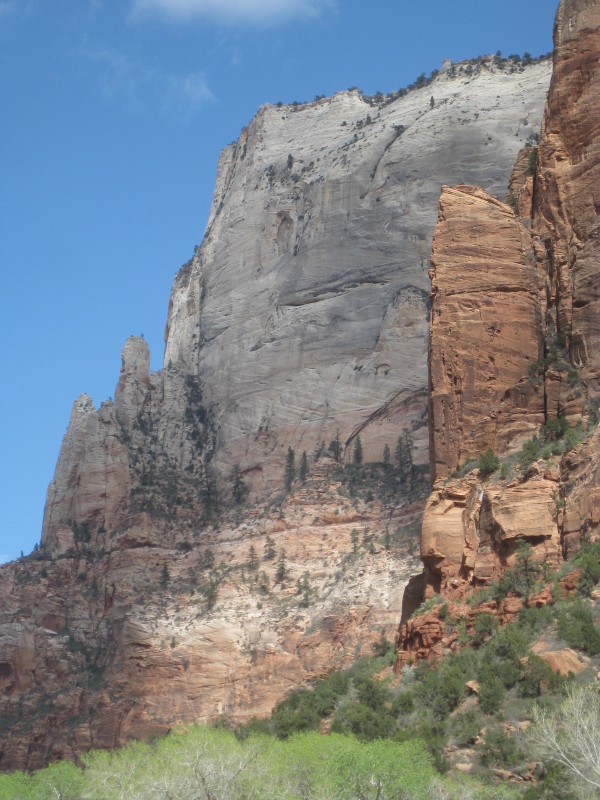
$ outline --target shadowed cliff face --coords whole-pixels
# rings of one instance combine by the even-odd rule
[[[290,688],[347,664],[398,625],[405,582],[416,567],[414,524],[424,508],[417,476],[384,502],[357,496],[334,477],[339,467],[326,453],[338,430],[347,462],[360,431],[364,461],[381,461],[385,443],[393,449],[400,433],[412,431],[416,465],[426,464],[428,285],[429,254],[441,183],[469,180],[503,196],[518,148],[538,127],[550,75],[547,62],[502,72],[489,61],[474,74],[444,72],[425,89],[373,105],[351,92],[301,107],[264,107],[220,158],[212,210],[203,244],[175,278],[169,303],[164,368],[150,374],[146,341],[134,336],[125,343],[116,395],[97,410],[85,394],[76,401],[47,498],[40,552],[0,569],[0,768],[35,767],[49,760],[166,731],[173,724],[226,716],[233,721],[268,713]],[[310,479],[288,496],[282,493],[285,457],[289,446],[308,455]],[[470,197],[489,206],[524,249],[515,258],[521,273],[529,270],[527,237],[496,200]],[[253,504],[234,509],[229,471],[238,462]],[[280,551],[285,550],[286,579],[277,581]],[[307,577],[312,585],[308,606],[298,585]],[[268,535],[273,541],[275,558],[264,558]],[[259,571],[250,566],[252,546],[261,561]],[[505,389],[500,380],[489,398]],[[506,420],[497,428],[507,437]]]
[[[534,229],[547,251],[547,268],[550,285],[550,300],[559,333],[564,336],[572,363],[578,368],[594,397],[600,393],[600,287],[598,279],[598,262],[600,254],[600,224],[598,220],[600,173],[600,63],[598,59],[598,30],[600,26],[600,6],[586,0],[569,0],[561,3],[556,17],[555,34],[554,71],[547,102],[538,154],[538,164],[535,188],[535,216]]]
[[[430,464],[433,487],[424,515],[421,540],[423,598],[439,592],[455,598],[497,579],[514,564],[519,546],[528,543],[537,562],[556,566],[578,548],[583,536],[597,537],[600,518],[598,509],[600,452],[595,410],[589,403],[598,396],[598,339],[600,259],[596,199],[600,153],[600,7],[592,0],[564,0],[558,8],[555,27],[554,69],[535,163],[535,150],[520,154],[510,184],[513,210],[479,189],[462,186],[443,189],[431,260],[432,296],[429,359],[430,391]],[[490,485],[483,471],[467,467],[465,478],[458,475],[465,463],[484,454],[488,447],[505,458],[504,470]],[[415,644],[425,636],[418,620],[401,629],[399,666],[411,650],[425,657],[436,642],[420,650]],[[524,442],[538,432],[545,422],[546,452],[530,441],[533,455],[515,457]],[[570,427],[578,426],[579,433],[563,444],[555,440]]]

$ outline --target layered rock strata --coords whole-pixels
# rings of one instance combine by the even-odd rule
[[[433,481],[446,477],[467,461],[479,455],[490,446],[497,451],[506,452],[530,437],[544,420],[544,386],[527,380],[529,367],[543,356],[545,276],[538,272],[531,234],[515,216],[511,208],[479,189],[461,186],[442,189],[431,260],[431,316],[429,350],[430,469]]]
[[[551,455],[552,432],[565,424],[593,430],[598,415],[591,403],[598,393],[597,300],[600,272],[597,245],[597,209],[594,199],[598,165],[600,10],[592,0],[562,0],[556,16],[554,71],[539,142],[535,182],[527,173],[535,163],[535,150],[522,151],[513,172],[509,194],[512,209],[470,187],[443,189],[432,255],[432,301],[429,358],[430,382],[430,449],[433,490],[426,507],[421,534],[422,598],[441,593],[458,599],[472,588],[498,580],[506,569],[514,565],[519,545],[532,545],[532,559],[554,567],[576,550],[583,536],[597,537],[599,523],[600,457],[598,431],[560,457]],[[551,425],[545,460],[515,471],[515,453],[543,424]],[[459,468],[489,448],[506,459],[504,474],[490,486],[484,473],[466,464],[467,476],[458,478]],[[427,648],[419,646],[421,623],[402,627],[399,650],[427,656]]]
[[[553,75],[547,101],[539,146],[535,190],[534,229],[546,249],[551,303],[555,311],[556,327],[566,344],[571,362],[577,368],[594,396],[600,393],[600,289],[598,278],[598,266],[600,254],[600,224],[598,220],[600,168],[600,70],[599,49],[600,7],[589,0],[566,0],[560,4],[556,17],[554,33],[555,46]]]
[[[463,180],[482,183],[491,194],[503,194],[516,152],[538,127],[550,74],[547,62],[500,71],[489,59],[475,69],[445,68],[431,84],[402,96],[367,99],[352,91],[302,106],[264,107],[220,158],[213,205],[202,245],[175,278],[169,303],[163,370],[150,374],[147,344],[135,336],[125,344],[116,396],[96,409],[85,394],[76,401],[47,498],[41,548],[32,557],[1,568],[0,595],[1,768],[27,767],[167,730],[172,724],[211,719],[224,714],[233,721],[268,712],[290,687],[347,664],[382,633],[394,631],[401,612],[403,586],[414,568],[409,539],[392,553],[380,543],[413,522],[423,506],[414,503],[418,480],[404,487],[391,505],[353,505],[328,478],[338,467],[325,453],[336,433],[347,452],[360,432],[364,461],[378,461],[404,430],[413,434],[415,463],[426,463],[428,284],[429,255],[440,185]],[[281,500],[285,459],[289,447],[309,455],[313,492]],[[269,534],[278,554],[285,549],[289,575],[283,586],[276,583],[273,558],[248,573],[251,546],[262,552]],[[234,504],[230,470],[235,464],[256,505],[222,516]],[[305,607],[296,585],[307,573],[314,591]],[[360,557],[350,558],[355,527],[362,538]]]

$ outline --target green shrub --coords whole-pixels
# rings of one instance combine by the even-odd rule
[[[573,560],[574,564],[581,570],[581,575],[578,582],[577,593],[588,598],[600,579],[600,544],[591,545],[584,543],[581,550]]]
[[[485,675],[479,686],[479,699],[481,710],[487,714],[492,714],[498,711],[505,695],[506,689],[504,684],[498,675],[490,673]]]
[[[531,439],[524,443],[519,455],[519,463],[522,469],[525,470],[535,461],[538,456],[539,450],[539,441],[536,435]]]
[[[498,621],[496,616],[488,611],[477,614],[474,620],[473,625],[474,634],[473,639],[474,644],[481,644],[492,634],[498,625]]]
[[[382,713],[381,709],[376,711],[372,708],[361,703],[354,703],[346,705],[337,711],[331,728],[332,732],[345,733],[351,733],[361,740],[368,741],[389,737],[396,729],[396,722],[389,713]]]
[[[464,747],[473,744],[477,737],[481,729],[481,719],[476,709],[470,709],[465,712],[456,715],[452,721],[451,728],[453,737],[456,743],[460,747]]]
[[[483,751],[481,759],[485,765],[513,766],[519,762],[524,756],[515,739],[508,735],[502,728],[496,727],[490,727],[486,733]]]
[[[595,626],[591,609],[585,601],[579,599],[569,603],[562,603],[558,611],[557,621],[559,634],[569,646],[582,650],[590,655],[600,654],[600,631]]]
[[[561,439],[566,433],[569,428],[569,423],[565,417],[559,417],[557,418],[547,420],[541,427],[540,433],[545,442],[552,442]]]
[[[500,462],[499,458],[491,447],[488,447],[486,451],[479,457],[478,464],[479,471],[484,477],[493,474],[500,466]]]
[[[523,674],[519,683],[519,693],[524,697],[536,698],[540,696],[543,689],[555,686],[557,682],[557,677],[546,661],[533,654],[529,654],[524,664]]]

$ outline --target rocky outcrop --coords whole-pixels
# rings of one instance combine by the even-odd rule
[[[528,379],[530,367],[542,356],[544,331],[544,276],[538,273],[531,235],[515,216],[511,208],[479,189],[460,186],[442,189],[431,260],[431,317],[429,351],[430,468],[433,481],[448,476],[468,460],[478,456],[489,447],[503,453],[522,444],[544,422],[544,399],[543,386]]]
[[[589,0],[562,0],[557,13],[554,34],[555,43],[553,76],[548,96],[538,151],[535,190],[534,229],[546,248],[551,301],[555,314],[557,330],[567,346],[571,363],[578,369],[589,390],[597,397],[600,391],[600,284],[598,280],[600,247],[600,226],[598,220],[598,186],[600,178],[600,113],[598,91],[600,76],[600,7]]]
[[[450,598],[462,597],[471,589],[497,580],[514,564],[519,543],[531,544],[530,559],[554,567],[579,548],[583,535],[596,538],[600,519],[600,450],[597,430],[578,446],[572,436],[561,458],[560,447],[552,453],[551,427],[543,463],[526,463],[513,479],[509,477],[515,466],[514,452],[544,424],[553,425],[562,417],[567,424],[594,431],[598,415],[593,401],[598,393],[598,224],[595,197],[600,151],[598,133],[598,65],[600,10],[593,0],[562,0],[556,16],[554,70],[538,149],[522,150],[512,174],[508,197],[512,210],[480,190],[462,186],[443,190],[432,255],[432,302],[429,359],[430,379],[430,452],[433,489],[424,514],[421,542],[423,598],[440,592]],[[398,663],[401,667],[410,653],[426,658],[428,645],[435,640],[438,651],[443,639],[433,620],[406,621],[400,633]],[[495,484],[487,484],[484,472],[471,471],[465,477],[448,480],[464,462],[482,455],[489,447],[501,456],[514,455]]]
[[[344,498],[344,486],[327,481],[325,468],[273,508],[253,505],[222,518],[219,525],[185,533],[172,522],[158,529],[147,512],[137,516],[135,524],[106,538],[106,549],[71,532],[70,547],[46,549],[0,569],[0,765],[1,769],[33,768],[59,758],[72,758],[92,747],[114,748],[132,737],[145,738],[168,731],[173,725],[225,718],[233,723],[268,714],[290,689],[352,663],[358,652],[369,653],[382,634],[392,641],[401,614],[403,589],[418,560],[414,522],[420,515],[423,503],[405,500],[391,505]],[[282,581],[276,579],[283,551],[286,575]],[[359,532],[356,556],[353,552],[353,529]],[[268,538],[275,555],[267,558]],[[251,567],[251,547],[258,565]]]

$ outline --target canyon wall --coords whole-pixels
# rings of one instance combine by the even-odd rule
[[[427,463],[427,347],[430,249],[441,185],[463,181],[482,184],[490,195],[462,189],[455,196],[473,204],[473,213],[499,221],[515,246],[501,274],[515,270],[513,298],[519,297],[519,325],[534,299],[525,277],[533,272],[529,236],[492,195],[504,195],[518,150],[538,130],[550,74],[548,62],[497,67],[490,57],[472,64],[448,65],[429,84],[400,96],[365,98],[352,90],[306,105],[262,108],[236,143],[224,150],[219,161],[214,200],[203,243],[175,278],[169,303],[163,370],[150,374],[146,341],[134,336],[125,343],[116,395],[96,409],[85,394],[76,400],[47,497],[41,547],[28,557],[0,568],[0,768],[35,767],[62,756],[71,758],[91,747],[110,747],[167,730],[174,724],[226,717],[231,723],[268,713],[290,688],[346,665],[398,625],[405,583],[416,568],[415,527],[424,506],[418,479]],[[327,446],[339,430],[343,456],[361,433],[365,462],[381,462],[384,448],[405,431],[414,439],[414,477],[384,500],[343,481]],[[535,354],[534,344],[524,355],[514,352],[514,371],[506,381],[490,371],[489,403],[508,391],[507,408],[540,398],[519,383],[518,372]],[[308,453],[310,478],[283,492],[287,447]],[[239,464],[238,478],[251,490],[248,503],[235,498],[230,471]],[[488,429],[504,442],[512,429],[508,411]],[[459,461],[467,450],[452,441],[447,447]],[[492,334],[512,347],[509,329]],[[524,434],[529,423],[519,417],[514,429]],[[529,328],[541,336],[538,318]]]
[[[600,451],[597,425],[597,297],[600,272],[597,211],[594,198],[598,165],[600,10],[592,0],[562,0],[555,23],[554,69],[538,149],[523,152],[516,162],[506,206],[476,187],[443,188],[431,260],[432,294],[429,358],[430,394],[430,462],[433,488],[424,513],[420,549],[424,568],[419,585],[422,599],[441,593],[452,600],[499,579],[516,561],[521,546],[531,546],[531,559],[554,568],[579,548],[583,537],[597,538],[600,518],[598,512]],[[402,624],[398,641],[398,669],[413,655],[428,656],[443,637],[427,629],[427,618]],[[476,461],[489,448],[503,460],[488,470]],[[530,457],[520,449],[528,441]]]

